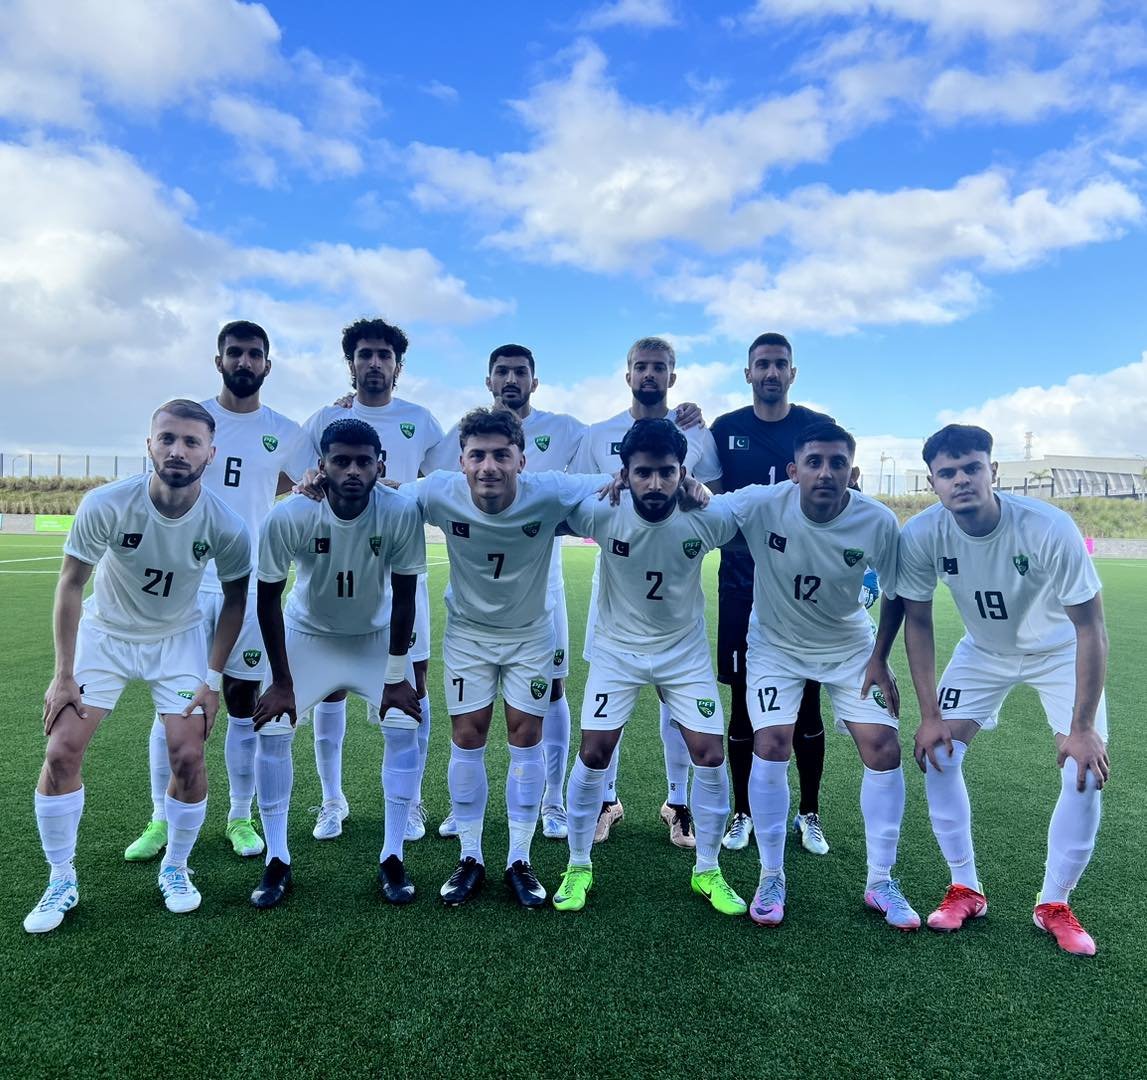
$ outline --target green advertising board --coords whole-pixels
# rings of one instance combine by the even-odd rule
[[[45,515],[37,514],[34,518],[34,531],[38,533],[67,533],[71,528],[75,515]]]

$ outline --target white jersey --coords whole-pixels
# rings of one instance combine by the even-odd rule
[[[418,575],[426,570],[424,532],[418,505],[410,495],[379,484],[372,490],[369,504],[355,519],[344,520],[335,515],[327,498],[316,501],[301,495],[291,496],[276,505],[264,523],[260,542],[258,579],[265,582],[284,582],[293,561],[297,577],[284,609],[285,624],[296,631],[316,635],[362,635],[378,631],[389,625],[391,606],[390,574]]]
[[[943,580],[953,597],[969,637],[984,652],[1005,655],[1051,652],[1076,641],[1075,629],[1063,608],[1087,602],[1099,593],[1101,585],[1082,538],[1072,519],[1060,509],[1038,500],[998,492],[1001,516],[996,528],[985,537],[966,535],[950,512],[938,503],[907,521],[901,536],[898,593],[909,600],[930,601],[939,580]]]
[[[845,659],[873,642],[873,624],[858,598],[867,567],[877,570],[885,596],[897,596],[897,556],[899,533],[897,517],[886,505],[853,490],[839,516],[824,524],[812,522],[801,509],[799,485],[791,482],[772,486],[752,485],[714,498],[711,503],[730,503],[755,562],[753,602],[749,634],[758,634],[770,645],[819,661]]]
[[[445,595],[449,628],[480,639],[514,641],[545,632],[550,628],[550,602],[547,577],[555,529],[578,503],[609,481],[607,476],[582,476],[551,472],[519,474],[516,499],[500,514],[487,514],[475,505],[465,474],[437,471],[417,483],[415,490],[426,521],[444,530],[449,558],[449,583]]]
[[[247,576],[252,570],[252,551],[246,524],[211,491],[203,487],[193,507],[179,519],[166,518],[155,506],[148,491],[151,475],[146,473],[90,490],[82,499],[63,551],[86,564],[97,565],[93,592],[84,604],[84,618],[102,631],[130,642],[157,641],[186,631],[203,623],[197,594],[208,562],[216,562],[219,580],[230,582]]]
[[[223,408],[214,397],[200,403],[215,419],[215,458],[202,475],[202,484],[221,498],[247,525],[252,548],[256,550],[262,521],[275,503],[279,474],[284,473],[296,482],[313,462],[301,452],[300,424],[265,406],[251,413],[237,413]],[[214,563],[207,565],[201,588],[219,593],[221,589]],[[256,579],[252,574],[251,591],[256,589]]]
[[[713,501],[707,509],[685,512],[675,508],[666,520],[651,524],[636,513],[629,491],[625,491],[617,507],[593,497],[582,501],[566,518],[573,532],[594,539],[601,549],[600,578],[595,627],[595,642],[599,637],[628,652],[657,653],[670,647],[704,623],[705,599],[700,582],[705,553],[731,540],[739,528],[731,506]]]
[[[320,456],[320,441],[325,428],[336,420],[350,418],[362,420],[374,427],[380,438],[386,478],[402,484],[415,480],[421,471],[430,471],[423,463],[444,437],[441,426],[431,413],[422,406],[394,397],[386,406],[365,406],[356,397],[350,408],[324,406],[304,422],[303,428],[308,440],[313,466]]]
[[[585,432],[574,460],[570,467],[571,471],[585,473],[615,473],[622,467],[619,455],[621,441],[635,421],[628,409],[611,418],[592,425]],[[722,469],[713,437],[707,428],[695,427],[681,430],[689,444],[684,464],[690,473],[703,484],[722,476]],[[677,409],[669,409],[666,418],[677,424]]]

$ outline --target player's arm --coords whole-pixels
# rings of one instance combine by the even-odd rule
[[[71,705],[82,718],[86,715],[82,702],[80,689],[74,678],[74,666],[77,635],[82,612],[83,590],[93,571],[93,566],[71,555],[65,554],[55,593],[53,613],[53,631],[55,654],[54,676],[45,694],[43,715],[44,733],[48,736],[56,719],[65,707]]]
[[[392,604],[389,649],[385,678],[385,682],[380,711],[384,717],[389,709],[396,709],[420,723],[422,716],[418,698],[415,689],[406,679],[407,654],[409,650],[415,619],[417,575],[391,573]]]
[[[941,768],[936,753],[936,746],[943,744],[950,758],[952,751],[952,741],[947,726],[942,720],[937,702],[937,691],[935,669],[935,648],[932,607],[932,600],[917,601],[904,598],[904,637],[909,667],[921,714],[920,724],[916,732],[914,756],[921,770],[925,770],[925,759],[940,772]]]
[[[286,577],[277,581],[259,580],[257,586],[257,614],[265,652],[271,672],[271,683],[260,697],[253,714],[254,727],[257,731],[268,722],[286,713],[293,727],[297,719],[292,677],[287,655],[282,604],[282,597],[286,584]]]
[[[292,492],[294,488],[294,482],[286,472],[280,471],[277,482],[275,495],[279,497]]]
[[[899,718],[900,704],[898,686],[888,664],[888,658],[904,618],[904,602],[898,597],[885,597],[881,604],[880,615],[874,647],[867,666],[860,696],[865,698],[874,686],[879,688],[886,700],[888,714],[894,718]]]
[[[1097,593],[1092,599],[1077,605],[1067,605],[1064,609],[1074,626],[1077,640],[1076,659],[1076,686],[1070,732],[1059,747],[1058,764],[1062,768],[1069,757],[1075,760],[1078,770],[1077,789],[1084,791],[1088,768],[1095,774],[1097,787],[1102,788],[1109,778],[1110,766],[1106,747],[1095,727],[1095,717],[1105,680],[1108,649],[1108,641],[1103,613],[1101,596]]]

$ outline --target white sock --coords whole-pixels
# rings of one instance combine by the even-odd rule
[[[1074,759],[1069,758],[1061,770],[1061,790],[1050,821],[1048,836],[1048,852],[1040,903],[1067,902],[1071,892],[1076,886],[1092,855],[1101,818],[1101,792],[1096,786],[1096,777],[1092,771],[1087,772],[1085,791],[1079,792],[1076,787],[1078,771]]]
[[[543,720],[542,736],[545,759],[545,788],[542,800],[544,806],[564,806],[563,791],[569,748],[571,720],[568,698],[564,695],[551,703]]]
[[[266,844],[265,860],[268,865],[274,857],[286,864],[290,864],[291,859],[287,843],[287,819],[293,783],[293,766],[292,749],[295,733],[293,729],[285,732],[258,733],[255,760],[256,789]]]
[[[784,874],[784,853],[790,797],[787,774],[789,761],[780,762],[763,759],[754,753],[749,780],[749,801],[762,869],[762,875]]]
[[[230,801],[229,820],[250,819],[252,815],[252,803],[255,792],[254,762],[257,739],[252,719],[231,715],[228,719],[224,748],[225,763],[229,783]]]
[[[620,753],[620,748],[624,732],[623,728],[605,771],[605,782],[603,786],[602,802],[613,802],[618,801],[616,786]]]
[[[54,881],[57,877],[68,876],[67,872],[74,860],[79,824],[84,805],[85,789],[81,786],[77,791],[55,796],[42,794],[37,791],[34,798],[36,820],[45,857],[52,869],[51,876]]]
[[[484,865],[482,846],[482,836],[484,817],[488,796],[488,785],[485,763],[485,746],[474,749],[463,749],[451,742],[451,754],[448,770],[448,786],[451,798],[452,812],[455,819],[461,844],[461,858],[472,857]]]
[[[422,720],[417,730],[417,741],[419,757],[417,780],[413,803],[419,805],[422,801],[422,782],[426,766],[431,730],[431,713],[430,700],[428,694],[419,699],[419,704]]]
[[[545,777],[545,764],[543,747],[540,743],[529,747],[509,746],[509,766],[507,774],[505,794],[509,827],[509,849],[507,859],[507,869],[518,860],[529,863],[531,845],[539,814]]]
[[[902,765],[890,770],[876,771],[865,766],[860,791],[860,805],[865,827],[868,872],[866,888],[890,879],[892,869],[896,861],[898,841],[905,803],[905,780]]]
[[[962,770],[963,761],[968,749],[967,743],[953,739],[951,758],[944,758],[943,748],[939,750],[942,771],[937,771],[930,763],[926,763],[925,788],[933,832],[950,870],[952,883],[962,885],[982,893],[982,889],[977,875],[971,829],[971,808]]]
[[[688,749],[680,730],[672,721],[671,711],[665,702],[660,702],[660,732],[663,746],[667,785],[667,802],[672,805],[683,805],[687,803],[690,760]]]
[[[696,830],[696,845],[695,872],[700,873],[717,868],[719,851],[729,811],[730,790],[728,776],[723,763],[712,767],[694,766],[690,803]]]
[[[167,746],[165,725],[160,717],[156,713],[149,735],[148,749],[149,753],[149,770],[151,797],[153,808],[152,819],[156,821],[166,821],[165,799],[171,776],[170,762]]]
[[[571,865],[591,866],[591,852],[596,826],[602,803],[607,769],[590,769],[579,756],[575,757],[568,781],[567,792],[568,836]]]
[[[344,800],[342,788],[342,750],[346,728],[346,699],[336,702],[319,702],[314,709],[314,744],[316,765],[322,789],[323,802]]]
[[[412,800],[418,785],[419,769],[419,751],[417,731],[412,728],[385,728],[385,745],[381,777],[385,809],[384,820],[384,840],[379,862],[393,855],[403,859],[403,842]]]
[[[166,801],[166,812],[169,825],[167,846],[162,861],[162,868],[171,867],[186,868],[189,856],[205,820],[207,802],[206,798],[194,803],[185,803],[168,794]]]

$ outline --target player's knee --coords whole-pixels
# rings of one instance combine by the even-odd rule
[[[192,784],[201,777],[205,767],[203,747],[201,743],[189,742],[173,745],[169,737],[169,758],[172,774],[178,785]]]
[[[53,738],[49,742],[45,755],[44,769],[53,785],[57,785],[62,781],[70,781],[78,775],[82,764],[83,750],[74,740]]]
[[[901,752],[896,730],[882,727],[880,733],[871,738],[867,743],[861,756],[865,765],[874,771],[887,771],[897,769],[901,763]]]
[[[792,751],[792,733],[787,729],[766,728],[754,733],[754,751],[756,755],[770,761],[788,761]]]
[[[712,739],[707,739],[699,744],[695,743],[689,748],[691,760],[695,766],[708,768],[720,766],[724,763],[724,750],[719,736]]]
[[[613,745],[610,740],[588,739],[583,739],[579,752],[579,757],[587,768],[598,770],[603,770],[609,766],[612,755]]]

